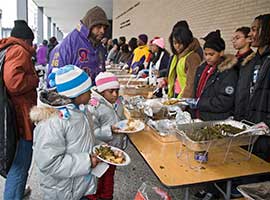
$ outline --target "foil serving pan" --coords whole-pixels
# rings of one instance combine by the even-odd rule
[[[248,129],[250,126],[242,122],[237,121],[233,120],[224,120],[222,121],[213,121],[197,122],[186,124],[177,124],[176,130],[177,130],[176,134],[178,138],[185,146],[191,150],[196,151],[206,151],[210,148],[218,147],[219,148],[225,148],[229,146],[227,145],[234,146],[243,146],[253,144],[262,133],[260,132],[256,133],[255,131],[252,131],[252,134],[247,133],[247,134],[236,137],[227,137],[205,141],[195,141],[191,139],[188,135],[188,133],[193,132],[202,128],[206,126],[213,126],[217,124],[228,124],[237,128],[243,128],[244,126]]]
[[[157,121],[152,120],[147,122],[148,127],[152,130],[153,135],[160,141],[164,143],[177,142],[178,140],[177,136],[176,135],[176,124],[175,120],[170,120],[166,119],[164,120],[155,120]]]
[[[176,132],[176,122],[175,120],[171,120],[166,119],[162,120],[158,120],[154,121],[155,120],[149,120],[147,123],[147,125],[151,128],[156,131],[157,134],[163,137],[165,137],[171,134],[175,134]]]

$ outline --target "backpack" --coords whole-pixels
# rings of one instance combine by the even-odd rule
[[[7,47],[5,48],[0,50],[0,114],[0,168],[0,174],[1,176],[6,177],[11,166],[16,152],[17,140],[17,133],[16,118],[14,108],[11,102],[7,93],[7,90],[4,83],[3,76],[3,69],[6,51]]]

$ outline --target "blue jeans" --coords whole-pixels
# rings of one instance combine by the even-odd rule
[[[32,158],[32,146],[33,142],[32,141],[28,141],[21,138],[20,138],[19,142],[18,142],[16,154],[14,160],[10,169],[8,173],[5,185],[4,196],[4,200],[22,200],[23,198],[25,188],[28,176],[28,172],[31,164]]]

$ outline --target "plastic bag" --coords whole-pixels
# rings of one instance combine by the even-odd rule
[[[238,186],[237,188],[242,195],[248,199],[253,200],[265,200],[270,199],[270,181],[266,181],[266,182],[255,183],[243,185]]]
[[[172,199],[167,192],[155,186],[150,185],[152,184],[146,183],[144,181],[140,187],[134,199],[135,200],[172,200]]]

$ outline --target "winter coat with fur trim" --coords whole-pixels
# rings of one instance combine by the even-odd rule
[[[86,195],[95,193],[96,189],[96,179],[91,173],[91,161],[89,156],[95,143],[95,140],[92,127],[93,126],[91,116],[87,109],[83,113],[67,100],[67,102],[56,95],[54,102],[60,102],[61,105],[53,107],[52,98],[47,98],[45,94],[40,96],[43,97],[42,104],[37,107],[32,108],[30,114],[31,120],[37,124],[34,130],[34,156],[35,162],[40,172],[41,182],[41,189],[44,193],[43,200],[78,200]],[[68,118],[64,117],[67,113],[70,114]],[[50,105],[46,105],[49,101]]]
[[[198,106],[199,118],[203,120],[222,120],[227,118],[233,115],[234,108],[235,92],[238,78],[237,71],[234,67],[237,62],[237,60],[234,55],[225,55],[222,62],[218,65],[215,72],[211,75],[207,81],[197,105]],[[196,94],[197,89],[200,78],[203,71],[207,64],[205,61],[202,65],[200,65],[196,73],[194,85],[194,94]],[[192,117],[195,117],[194,112]]]
[[[239,121],[247,118],[249,99],[249,87],[250,87],[249,83],[251,79],[251,75],[253,67],[252,63],[251,65],[250,63],[257,53],[253,52],[250,54],[242,60],[242,62],[238,64],[239,69],[238,71],[239,75],[236,92],[235,101],[235,105],[234,118]]]
[[[239,119],[245,119],[255,123],[261,122],[262,121],[270,125],[270,91],[270,78],[269,80],[270,74],[270,47],[267,47],[263,54],[261,56],[257,51],[256,55],[255,53],[247,65],[242,70],[240,75],[240,79],[238,83],[239,88],[237,93],[238,99],[237,103],[242,105],[238,110],[237,114],[241,113]],[[253,72],[255,65],[260,65],[260,70],[258,74],[258,78],[254,87],[253,95],[250,95],[250,88],[253,77],[254,76]],[[240,110],[243,106],[246,109]]]
[[[94,122],[94,132],[96,139],[97,139],[110,144],[110,145],[118,147],[123,149],[126,147],[127,143],[127,136],[119,133],[115,134],[112,133],[111,126],[116,124],[118,122],[125,119],[124,113],[123,106],[119,98],[116,103],[113,105],[110,103],[101,95],[95,90],[93,88],[92,93],[92,97],[90,101],[91,107],[91,113],[93,114]]]

